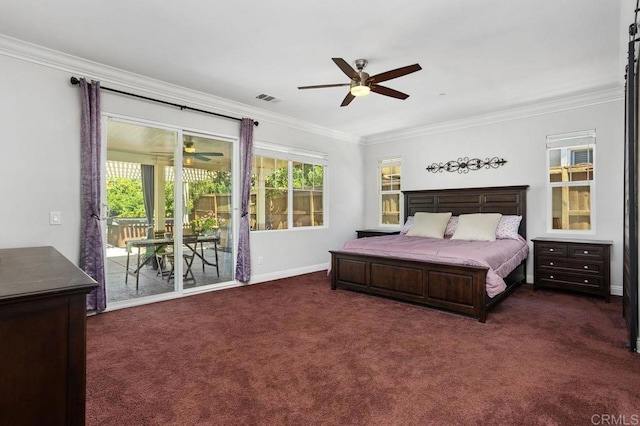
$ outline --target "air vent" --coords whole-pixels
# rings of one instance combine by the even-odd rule
[[[281,101],[273,96],[266,94],[261,94],[255,97],[266,102],[275,103]]]

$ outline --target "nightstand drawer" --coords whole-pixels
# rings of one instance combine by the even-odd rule
[[[538,261],[541,268],[548,270],[550,269],[557,270],[557,269],[574,271],[580,273],[602,274],[604,268],[602,263],[595,262],[587,260],[582,261],[578,260],[560,259],[552,257],[540,257]]]
[[[602,259],[604,251],[602,247],[597,246],[577,245],[569,245],[569,257],[577,258],[581,258]]]
[[[602,284],[602,280],[600,277],[596,276],[575,275],[566,273],[554,271],[550,272],[545,271],[540,273],[539,277],[540,281],[547,284],[552,283],[556,283],[563,284],[561,283],[573,284],[585,287],[590,287],[599,288]]]
[[[543,243],[538,243],[536,247],[538,255],[553,256],[562,257],[566,257],[568,252],[568,248],[567,244],[562,243],[548,242]]]

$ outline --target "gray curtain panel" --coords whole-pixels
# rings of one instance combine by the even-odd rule
[[[154,239],[154,166],[152,165],[141,164],[141,175],[145,214],[147,221],[147,239]],[[155,257],[153,257],[150,263],[153,269],[157,269],[158,265]],[[147,255],[153,255],[154,247],[147,247],[146,252]]]
[[[152,165],[141,164],[141,173],[143,194],[145,213],[147,221],[147,238],[154,238],[154,233],[153,223],[154,217],[154,166]]]
[[[81,121],[81,237],[80,268],[98,282],[98,287],[87,296],[87,310],[100,312],[106,309],[105,286],[104,251],[102,237],[100,203],[101,130],[100,117],[100,83],[94,81],[87,83],[85,79],[81,77],[80,82],[82,109]]]
[[[252,119],[247,118],[243,118],[241,122],[240,138],[241,172],[241,213],[238,244],[238,251],[235,275],[237,280],[245,283],[249,282],[251,274],[250,243],[250,218],[249,214],[250,202],[251,181],[253,148],[253,133],[254,123]]]

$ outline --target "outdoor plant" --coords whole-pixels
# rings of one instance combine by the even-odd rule
[[[197,217],[191,221],[191,226],[194,232],[198,233],[208,231],[219,228],[220,224],[220,220],[217,216],[213,211],[209,211],[203,216]]]

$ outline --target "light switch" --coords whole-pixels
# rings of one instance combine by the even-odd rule
[[[50,211],[50,222],[49,220],[50,225],[61,225],[61,212],[59,211]]]

